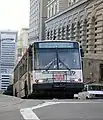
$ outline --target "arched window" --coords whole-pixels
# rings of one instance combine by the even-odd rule
[[[70,26],[68,24],[66,27],[66,39],[69,40],[70,38]]]
[[[72,22],[71,27],[71,35],[70,36],[71,40],[74,40],[74,33],[75,27],[74,29],[74,24]]]
[[[47,33],[47,40],[49,40],[49,30]]]
[[[62,29],[62,39],[65,40],[65,34],[66,30],[65,32],[65,26],[63,26]]]
[[[53,33],[51,29],[50,34],[50,40],[52,40],[52,35]]]

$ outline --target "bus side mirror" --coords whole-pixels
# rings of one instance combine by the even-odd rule
[[[82,89],[82,92],[87,91],[87,88],[83,88],[85,89]]]
[[[80,49],[81,55],[81,57],[84,57],[84,52],[82,48]]]

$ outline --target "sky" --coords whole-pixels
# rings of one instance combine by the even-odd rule
[[[31,0],[0,0],[0,30],[8,30],[6,29],[15,30],[19,30],[24,27],[29,27],[29,1]]]

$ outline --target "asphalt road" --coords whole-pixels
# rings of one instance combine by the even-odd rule
[[[0,95],[0,120],[103,120],[103,100],[69,100],[65,99],[59,100],[54,99],[52,100],[27,100],[19,99],[14,97],[4,96]]]
[[[68,102],[67,103],[65,102],[63,103],[62,101],[61,103],[53,105],[52,105],[45,107],[34,110],[34,112],[38,117],[40,120],[103,120],[103,104],[101,103],[92,103],[94,102],[89,103],[83,102],[79,103]]]
[[[43,101],[39,100],[25,100],[17,98],[11,96],[7,96],[3,95],[0,94],[0,120],[24,120],[24,117],[21,115],[20,110],[21,108],[25,108],[35,106],[41,103]]]

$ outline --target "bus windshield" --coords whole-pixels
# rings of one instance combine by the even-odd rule
[[[57,56],[56,52],[57,54],[58,52],[59,64],[58,62],[59,67],[58,69],[63,69],[63,70],[68,68],[71,69],[79,69],[81,68],[80,57],[79,49],[73,49],[75,48],[71,49],[63,48],[62,49],[58,48],[59,49],[51,48],[44,48],[40,49],[37,49],[37,53],[36,51],[37,56],[35,57],[37,57],[35,63],[35,68],[38,69],[45,69],[47,65],[48,66],[50,71],[51,70],[57,69],[57,60],[56,62]],[[65,64],[62,64],[63,63]]]

